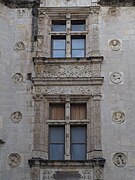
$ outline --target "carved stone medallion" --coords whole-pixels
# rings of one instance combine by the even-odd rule
[[[20,17],[24,16],[25,13],[26,15],[26,9],[25,9],[21,8],[23,9],[18,9],[17,12],[17,16]]]
[[[22,113],[18,111],[15,112],[11,114],[11,119],[13,123],[19,123],[22,119]]]
[[[16,84],[21,83],[23,80],[23,75],[19,73],[17,73],[12,76],[12,81]]]
[[[115,39],[111,40],[109,43],[109,47],[114,51],[118,51],[121,47],[121,42],[119,40]]]
[[[122,74],[118,72],[115,72],[111,74],[110,77],[111,82],[115,84],[120,84],[122,81]]]
[[[113,156],[113,160],[112,158],[114,164],[119,167],[122,167],[126,165],[127,163],[127,156],[123,153],[117,153]]]
[[[25,49],[25,44],[22,42],[17,42],[15,45],[14,49],[20,51],[24,51]]]
[[[125,113],[120,111],[116,111],[118,112],[114,112],[112,116],[112,119],[115,123],[120,124],[124,122],[125,120]]]
[[[8,158],[8,165],[13,168],[14,168],[20,165],[21,161],[21,156],[20,155],[16,153],[13,153],[9,155]]]

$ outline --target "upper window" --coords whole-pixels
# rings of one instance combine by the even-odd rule
[[[85,31],[85,21],[83,20],[78,21],[80,20],[72,20],[71,23],[71,30],[74,31]]]
[[[66,31],[66,21],[52,21],[52,31],[58,31],[56,32],[61,31]]]
[[[85,20],[69,20],[67,21],[61,20],[59,21],[52,21],[52,35],[51,37],[52,41],[52,45],[51,49],[52,51],[51,53],[52,57],[56,58],[73,57],[73,58],[78,57],[85,57],[86,52],[86,47],[85,43],[86,43],[85,39],[86,37],[85,32],[86,34],[85,27]],[[82,35],[82,31],[83,33],[85,35]]]
[[[66,37],[64,36],[52,36],[52,57],[59,58],[64,58],[66,53],[66,46],[65,45],[66,41]]]

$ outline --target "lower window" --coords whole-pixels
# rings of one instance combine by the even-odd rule
[[[70,152],[71,160],[85,160],[86,158],[86,140],[87,134],[86,136],[87,129],[85,125],[81,125],[77,126],[71,125],[70,128]],[[63,126],[50,126],[49,129],[49,159],[52,160],[64,160],[65,148],[65,127]]]

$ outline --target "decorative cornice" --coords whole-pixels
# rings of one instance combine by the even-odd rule
[[[46,167],[54,166],[52,167],[56,166],[60,166],[60,167],[62,166],[63,167],[68,165],[70,167],[75,166],[73,167],[77,166],[75,167],[80,166],[92,166],[90,167],[99,166],[104,167],[105,161],[107,161],[103,158],[96,158],[88,160],[75,160],[77,161],[71,160],[62,160],[64,161],[57,160],[59,161],[51,160],[45,160],[41,158],[31,158],[33,159],[29,159],[28,162],[29,166],[31,167],[36,166],[43,167],[47,166]]]
[[[122,6],[126,7],[135,6],[135,0],[100,0],[98,3],[99,5],[104,6],[117,6],[115,7],[119,6],[118,7]]]
[[[10,8],[27,8],[38,7],[40,4],[40,0],[2,0],[2,3],[9,7]]]

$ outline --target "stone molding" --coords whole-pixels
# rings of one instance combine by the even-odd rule
[[[2,0],[3,4],[4,4],[10,8],[27,8],[38,7],[40,4],[40,0]]]
[[[135,1],[133,0],[99,0],[98,3],[99,5],[104,6],[128,6],[126,7],[131,6],[135,6]]]

